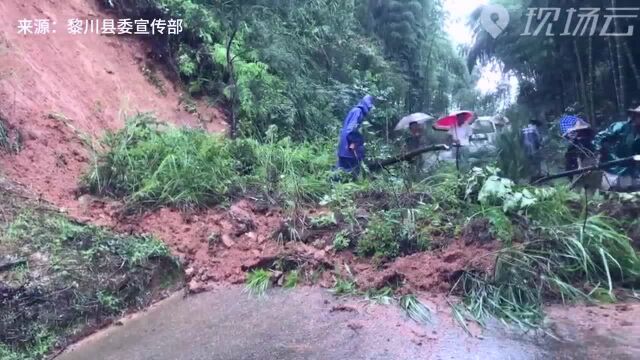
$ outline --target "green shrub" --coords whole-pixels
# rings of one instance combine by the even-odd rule
[[[630,239],[621,232],[612,220],[598,216],[594,216],[587,219],[586,223],[580,220],[568,224],[537,227],[530,229],[531,234],[537,234],[537,238],[523,245],[505,247],[498,255],[494,272],[489,274],[466,273],[454,287],[464,295],[464,312],[481,323],[490,316],[513,322],[525,328],[538,327],[543,318],[542,309],[543,303],[549,299],[560,299],[564,301],[581,300],[614,299],[613,290],[615,286],[638,286],[640,282],[640,259],[630,243]],[[594,289],[590,293],[582,290],[590,288]],[[603,287],[609,296],[603,297]]]
[[[237,191],[247,186],[251,186],[281,200],[293,202],[318,200],[330,191],[331,186],[329,174],[333,164],[333,155],[328,143],[295,145],[287,138],[262,144],[250,139],[230,140],[198,130],[176,128],[159,124],[150,114],[140,114],[127,121],[125,128],[117,132],[108,134],[104,140],[105,151],[99,154],[94,166],[84,179],[89,190],[96,194],[124,197],[132,204],[150,206],[170,205],[184,208],[210,205],[224,202]]]
[[[245,289],[244,291],[249,293],[250,295],[259,297],[264,296],[267,290],[271,285],[272,272],[268,270],[262,269],[255,269],[247,274],[246,281]]]
[[[339,232],[335,235],[333,242],[333,248],[337,251],[341,251],[346,249],[349,248],[350,244],[349,232],[344,230]]]
[[[357,251],[360,256],[374,256],[379,257],[394,258],[400,255],[400,242],[399,236],[400,223],[397,217],[392,214],[382,212],[373,216],[368,225],[363,235],[359,240],[357,246]]]

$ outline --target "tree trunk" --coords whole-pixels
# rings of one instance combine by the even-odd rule
[[[560,102],[560,111],[564,111],[567,105],[566,102],[566,80],[563,72],[561,72],[560,75],[561,85]]]
[[[589,106],[587,96],[586,84],[584,74],[582,61],[581,56],[577,42],[575,39],[573,42],[574,47],[574,51],[576,56],[580,81],[579,93],[582,100],[581,102],[585,109],[589,109]]]
[[[234,22],[234,27],[227,43],[226,50],[226,54],[227,70],[229,73],[229,80],[228,85],[230,88],[231,96],[230,123],[230,138],[235,139],[237,135],[237,124],[236,109],[238,101],[238,95],[235,76],[234,63],[234,59],[231,53],[231,47],[234,39],[237,33],[238,27],[235,20]]]
[[[620,105],[619,111],[621,112],[626,106],[625,81],[625,75],[623,58],[622,49],[622,40],[620,36],[615,36],[616,51],[616,55],[618,62],[619,87]],[[619,22],[617,17],[614,17],[614,24],[615,32],[619,33],[620,29]],[[611,5],[613,9],[613,14],[616,15],[616,10],[617,4],[616,0],[611,0]]]
[[[589,111],[589,118],[591,123],[594,124],[596,119],[595,118],[594,89],[595,84],[594,75],[593,49],[593,38],[589,36],[588,41],[588,82],[587,89],[588,93]]]
[[[632,71],[636,82],[636,88],[639,92],[640,90],[640,72],[634,60],[629,46],[627,40],[626,42],[626,38],[623,42],[624,49]]]
[[[621,105],[618,82],[619,76],[618,78],[616,63],[613,50],[613,47],[611,43],[610,37],[607,37],[607,41],[609,53],[609,66],[611,70],[613,80],[616,99],[616,106],[619,112],[620,108],[621,110]]]

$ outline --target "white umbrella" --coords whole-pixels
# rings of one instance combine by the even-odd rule
[[[419,124],[423,124],[428,121],[433,119],[435,118],[427,114],[421,113],[415,113],[410,115],[409,115],[401,119],[397,125],[396,124],[395,130],[399,130],[408,129],[410,124],[414,122],[415,122]]]

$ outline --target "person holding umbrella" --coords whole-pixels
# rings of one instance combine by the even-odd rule
[[[406,151],[409,152],[416,150],[424,146],[424,124],[428,121],[433,119],[433,117],[427,114],[421,113],[415,113],[402,118],[395,127],[395,131],[410,130],[405,140],[404,146]]]
[[[472,130],[470,126],[474,119],[475,115],[472,111],[460,111],[459,112],[455,112],[436,121],[433,126],[434,130],[443,131],[447,131],[451,138],[451,142],[456,148],[455,152],[456,162],[456,168],[459,169],[460,156],[459,149],[462,146],[468,146],[470,143],[470,138],[472,134]]]
[[[358,104],[350,110],[345,119],[340,133],[337,154],[338,159],[337,163],[337,167],[342,170],[353,175],[354,177],[358,175],[360,167],[366,156],[364,138],[359,129],[366,116],[369,114],[374,107],[374,98],[370,95],[366,95]]]
[[[584,163],[591,158],[595,158],[594,149],[592,142],[594,138],[595,134],[590,124],[578,116],[567,115],[560,119],[560,129],[562,137],[567,141],[568,145],[565,154],[565,170],[568,171],[583,167]]]
[[[408,134],[406,135],[402,149],[404,153],[409,153],[417,150],[425,146],[424,135],[424,123],[434,118],[428,114],[420,113],[414,113],[401,119],[395,128],[396,131],[409,130]],[[415,177],[422,169],[424,165],[423,156],[417,156],[410,161],[412,166],[412,172]]]

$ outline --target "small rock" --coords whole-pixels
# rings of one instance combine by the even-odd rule
[[[271,279],[274,280],[282,278],[283,272],[281,271],[272,271]]]
[[[222,235],[221,239],[224,245],[228,248],[234,247],[235,243],[228,234],[223,234],[225,235]]]
[[[256,241],[257,239],[258,238],[256,233],[254,232],[249,232],[245,234],[245,235],[248,239],[252,241]]]
[[[192,278],[195,273],[195,269],[192,267],[190,267],[185,270],[185,276],[188,278]]]
[[[205,289],[204,285],[200,282],[194,279],[190,281],[188,287],[189,293],[196,294],[205,291]]]

